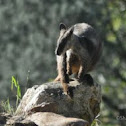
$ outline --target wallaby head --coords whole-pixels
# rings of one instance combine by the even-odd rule
[[[57,45],[56,52],[55,50],[56,55],[61,55],[65,53],[70,47],[70,39],[72,35],[73,31],[73,27],[67,29],[65,25],[66,24],[60,23],[60,27],[59,25],[60,31],[60,35],[57,41]]]

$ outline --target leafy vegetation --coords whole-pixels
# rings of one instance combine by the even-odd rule
[[[24,93],[26,87],[30,87],[35,84],[40,84],[44,82],[56,78],[56,61],[54,52],[56,45],[56,41],[58,37],[59,31],[58,26],[60,22],[64,22],[69,26],[79,22],[86,22],[92,25],[98,32],[102,41],[104,42],[103,54],[101,60],[94,71],[91,73],[94,78],[102,87],[103,98],[103,102],[101,108],[100,121],[102,122],[101,126],[114,126],[125,125],[121,120],[117,120],[116,117],[120,115],[126,117],[125,113],[126,111],[126,101],[125,97],[126,93],[126,45],[125,41],[126,39],[126,2],[123,0],[94,0],[96,1],[88,0],[68,0],[70,1],[64,0],[23,0],[0,0],[0,71],[0,100],[6,99],[8,96],[12,105],[15,100],[15,94],[10,89],[10,84],[11,76],[13,75],[18,78],[20,83],[20,87],[22,90],[22,94]],[[30,71],[29,76],[27,71]],[[17,87],[15,91],[19,90]],[[28,75],[28,79],[26,78]]]

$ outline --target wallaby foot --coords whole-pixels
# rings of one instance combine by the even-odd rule
[[[79,82],[83,82],[84,80],[84,75],[79,75],[77,78],[78,83]]]
[[[59,82],[60,81],[60,77],[58,76],[57,76],[54,81],[55,82]]]
[[[68,94],[68,83],[62,83],[64,93],[67,94]]]
[[[68,96],[69,99],[72,99],[73,95],[73,89],[72,91],[71,87],[68,86],[68,83],[62,83],[63,87],[64,94]]]

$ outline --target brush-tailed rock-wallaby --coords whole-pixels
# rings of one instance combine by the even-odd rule
[[[64,92],[68,92],[69,75],[74,74],[74,73],[77,74],[77,78],[79,82],[82,82],[84,79],[85,74],[86,74],[94,68],[96,64],[100,57],[102,49],[102,42],[100,41],[98,36],[94,28],[89,25],[85,23],[80,23],[76,24],[69,28],[66,28],[65,24],[61,23],[60,26],[60,35],[57,41],[57,46],[55,52],[55,53],[57,56],[57,65],[58,75],[55,81],[61,81],[63,88]]]

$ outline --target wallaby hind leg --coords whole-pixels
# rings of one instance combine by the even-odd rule
[[[84,66],[80,66],[79,72],[78,75],[78,80],[79,82],[83,82],[84,78],[85,72]]]
[[[60,76],[59,75],[55,78],[54,82],[59,82],[60,80]]]
[[[58,76],[60,76],[56,78],[56,80],[60,80],[61,83],[63,87],[64,92],[68,93],[68,89],[69,77],[67,73],[67,67],[66,58],[66,54],[62,55],[61,55],[58,60],[60,60],[56,63],[58,63],[57,66],[58,72]]]
[[[84,81],[84,76],[85,76],[85,74],[87,74],[89,72],[90,64],[91,64],[91,60],[90,58],[88,52],[85,52],[85,57],[82,58],[81,65],[78,73],[78,78],[80,82],[83,82]],[[85,58],[86,57],[86,58]],[[87,58],[88,57],[88,58]]]
[[[88,71],[90,66],[91,62],[90,56],[88,52],[84,49],[81,53],[80,51],[80,56],[79,54],[81,61],[81,63],[78,74],[78,78],[79,82],[83,82],[84,80],[85,73],[86,74],[88,74],[86,73],[90,71]],[[83,54],[85,54],[84,58],[83,56],[82,53]]]
[[[70,75],[72,74],[72,70],[71,57],[71,53],[69,52],[67,52],[66,63],[67,61],[66,67],[67,65],[67,74]]]

